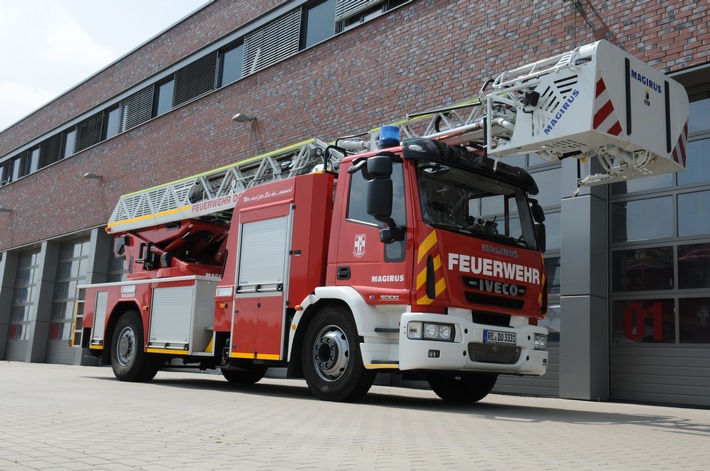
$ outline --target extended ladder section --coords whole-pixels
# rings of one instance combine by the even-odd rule
[[[400,127],[404,137],[424,136],[441,139],[451,145],[466,145],[496,158],[534,152],[547,161],[556,161],[571,157],[578,158],[581,164],[578,185],[592,185],[679,171],[685,168],[689,111],[687,94],[681,85],[606,41],[599,41],[550,58],[504,72],[493,81],[490,91],[482,91],[474,99],[448,107],[408,115],[404,120],[392,124]],[[371,131],[371,144],[377,140],[379,129]]]
[[[249,188],[265,182],[282,179],[311,172],[319,165],[325,164],[323,154],[328,145],[317,139],[312,139],[291,146],[197,175],[122,196],[114,210],[106,229],[107,233],[115,233],[193,218],[206,218],[228,222],[239,194]]]
[[[547,161],[558,161],[567,158],[579,159],[579,186],[600,184],[684,170],[686,157],[689,107],[687,94],[681,85],[606,41],[598,41],[559,55],[504,72],[494,80],[486,83],[480,93],[472,99],[452,106],[408,115],[403,120],[390,124],[398,127],[402,137],[426,137],[439,139],[450,145],[464,145],[495,158],[534,152]],[[266,182],[308,173],[325,164],[323,156],[329,146],[320,140],[313,139],[205,173],[123,196],[114,210],[106,231],[116,233],[191,218],[205,218],[228,221],[239,194],[248,188]],[[339,139],[328,154],[328,167],[336,167],[344,151],[356,153],[376,148],[381,128],[369,132],[369,139]]]

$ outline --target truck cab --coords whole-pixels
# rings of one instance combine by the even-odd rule
[[[357,348],[365,370],[380,371],[386,369],[423,374],[441,397],[466,401],[481,399],[493,386],[498,373],[543,375],[547,367],[546,330],[534,324],[546,314],[546,284],[541,250],[544,246],[544,214],[532,196],[538,192],[535,182],[525,171],[432,139],[405,139],[403,145],[345,159],[341,166],[331,226],[325,286],[314,289],[316,304],[321,309],[326,299],[339,302],[346,315],[352,316],[359,341]],[[343,345],[319,353],[315,345],[327,343],[329,338],[347,333],[339,325],[322,331],[303,345],[316,353],[313,358],[303,357],[304,372],[315,371],[309,384],[323,382],[323,391],[344,379],[344,373],[333,372],[338,356],[355,347]],[[296,316],[294,324],[309,320],[310,305],[304,314]]]

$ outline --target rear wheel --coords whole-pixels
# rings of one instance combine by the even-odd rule
[[[261,365],[246,365],[237,369],[222,369],[222,374],[228,382],[235,384],[252,384],[256,383],[262,379],[267,371],[268,367]]]
[[[310,389],[318,398],[329,401],[350,402],[360,399],[372,387],[376,372],[364,368],[359,346],[360,339],[349,311],[341,306],[329,306],[318,312],[306,331],[302,353],[302,362],[305,379]]]
[[[497,374],[477,373],[427,373],[427,380],[433,391],[442,399],[449,402],[460,403],[471,403],[479,401],[488,395],[495,385],[497,378]]]
[[[121,316],[113,332],[110,354],[111,364],[116,378],[122,381],[137,382],[146,382],[152,380],[160,368],[159,359],[146,353],[143,346],[144,338],[142,320],[139,314],[135,311],[128,311]]]

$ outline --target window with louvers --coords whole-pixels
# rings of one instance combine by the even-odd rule
[[[175,107],[198,97],[215,89],[216,84],[217,58],[217,50],[193,62],[178,70],[175,74],[175,85],[173,105]]]
[[[339,21],[359,13],[378,3],[382,3],[382,0],[337,0],[335,20]]]
[[[259,29],[245,36],[244,41],[245,50],[242,76],[246,76],[263,69],[298,52],[299,51],[301,16],[301,9],[296,9]]]
[[[44,141],[40,145],[41,165],[39,166],[44,167],[61,159],[61,140],[62,136],[61,134],[57,134]]]
[[[120,104],[120,132],[124,132],[149,120],[152,116],[153,93],[154,87],[151,85],[121,101]]]
[[[87,148],[100,142],[102,134],[102,113],[99,113],[81,122],[77,126],[77,135],[75,148],[75,152],[78,152]]]

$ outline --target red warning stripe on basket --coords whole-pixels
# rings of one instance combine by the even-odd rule
[[[688,132],[688,123],[686,122],[682,132],[673,150],[672,155],[673,160],[684,167],[686,166],[686,155]]]
[[[596,88],[594,108],[593,129],[601,131],[616,136],[620,134],[622,130],[621,124],[616,115],[613,104],[606,89],[604,81],[600,78],[596,84]]]

